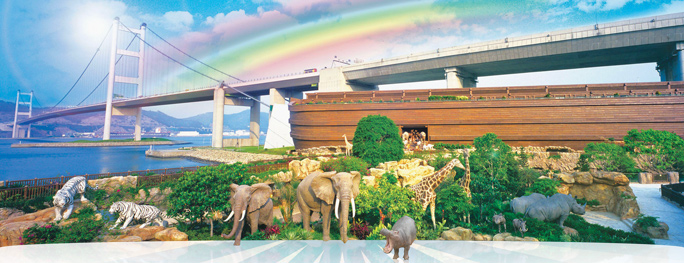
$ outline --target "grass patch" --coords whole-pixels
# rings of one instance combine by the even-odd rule
[[[242,152],[259,154],[282,155],[287,155],[289,150],[295,150],[294,146],[278,148],[266,149],[263,148],[263,146],[244,146],[242,147],[224,147],[224,149],[231,150],[233,150],[237,152]]]

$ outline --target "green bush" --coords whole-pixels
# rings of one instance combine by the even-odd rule
[[[585,198],[577,198],[576,200],[578,204],[585,204],[589,206],[596,206],[600,205],[600,203],[599,201],[594,199],[590,200],[586,200]]]
[[[654,244],[653,240],[638,234],[624,231],[589,223],[582,217],[571,213],[563,225],[576,229],[579,235],[578,237],[573,237],[572,241],[581,242],[619,243],[650,244]]]
[[[188,235],[188,240],[192,241],[211,240],[224,240],[224,238],[217,234],[212,236],[210,233],[212,229],[212,225],[205,222],[195,222],[187,224],[179,224],[176,226],[178,230]],[[220,220],[218,222],[213,224],[213,231],[218,233],[222,231],[226,233],[226,234],[230,232],[231,228],[225,223]],[[248,227],[243,227],[243,237],[250,232]]]
[[[525,194],[528,195],[534,193],[538,193],[547,196],[551,196],[557,193],[558,193],[557,189],[560,185],[560,182],[555,180],[549,179],[542,179],[540,180],[536,180],[528,190],[526,190]]]
[[[645,229],[649,227],[659,227],[660,225],[657,219],[659,217],[647,216],[643,214],[639,214],[635,222],[636,225],[643,229]]]
[[[101,233],[105,225],[104,220],[95,220],[95,211],[91,208],[83,208],[77,212],[79,213],[74,213],[73,217],[79,219],[65,226],[60,226],[52,222],[41,226],[35,225],[25,230],[22,234],[23,244],[35,244],[58,243],[74,243],[91,242],[97,238]]]
[[[362,159],[356,157],[350,156],[341,157],[336,159],[332,159],[328,161],[321,164],[321,169],[324,171],[330,171],[345,172],[358,171],[364,175],[368,175],[369,171],[369,164]]]
[[[20,195],[16,195],[3,199],[0,203],[0,207],[9,208],[13,208],[18,209],[26,213],[32,213],[52,206],[53,195],[48,195],[35,197],[31,199],[25,199]]]
[[[640,169],[662,174],[671,171],[676,171],[681,174],[684,173],[684,140],[676,134],[671,132],[648,129],[638,131],[634,129],[628,132],[624,139],[626,147],[629,151],[634,153],[638,156],[647,157],[646,160],[638,163]]]
[[[353,144],[353,155],[364,160],[374,167],[383,162],[400,160],[404,154],[404,146],[399,133],[399,129],[392,120],[385,116],[377,115],[368,115],[359,121],[354,135]]]
[[[359,194],[355,200],[358,218],[372,225],[376,225],[386,218],[389,218],[389,223],[393,223],[403,216],[408,216],[415,219],[421,218],[424,213],[421,205],[415,201],[415,193],[409,189],[400,187],[396,185],[397,179],[391,173],[386,173],[378,181],[379,188],[368,186],[364,184],[360,185],[360,190]]]
[[[27,229],[23,232],[22,239],[22,244],[43,244],[54,243],[57,237],[60,232],[60,228],[56,224],[51,222],[41,226],[38,226],[36,223],[34,226]]]
[[[629,173],[638,172],[635,169],[636,164],[632,158],[628,155],[626,150],[620,145],[609,143],[589,143],[584,149],[586,158],[588,163],[592,163],[597,169],[605,171],[611,171]]]
[[[589,158],[589,156],[585,153],[581,153],[577,164],[575,170],[578,170],[582,172],[586,172],[590,171]]]
[[[465,149],[469,149],[473,147],[469,145],[457,144],[453,144],[437,142],[437,143],[434,144],[434,149],[439,150],[448,150]]]
[[[452,101],[469,100],[469,97],[465,96],[449,96],[451,95],[442,96],[432,95],[434,96],[429,96],[428,99],[430,101]]]
[[[470,198],[468,198],[464,190],[457,183],[453,183],[443,188],[437,193],[436,202],[436,217],[445,219],[447,224],[452,225],[456,224],[456,222],[463,221],[463,218],[469,214],[475,207],[472,203]]]

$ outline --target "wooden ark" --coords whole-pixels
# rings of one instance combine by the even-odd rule
[[[684,82],[657,82],[650,83],[546,86],[417,90],[310,93],[307,99],[294,102],[290,106],[291,135],[297,149],[331,145],[345,145],[342,135],[346,134],[351,142],[358,121],[364,116],[378,114],[390,117],[402,130],[409,131],[415,129],[426,131],[429,143],[443,142],[448,143],[472,144],[474,138],[493,132],[511,146],[567,146],[581,151],[587,143],[604,141],[613,138],[620,140],[630,129],[653,129],[670,131],[682,136],[684,132]],[[469,100],[453,101],[428,101],[429,96],[466,96]]]

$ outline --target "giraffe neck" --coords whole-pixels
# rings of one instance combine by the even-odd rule
[[[428,178],[428,182],[430,186],[433,190],[436,189],[446,176],[453,168],[458,161],[458,159],[453,159],[446,165],[441,169]]]

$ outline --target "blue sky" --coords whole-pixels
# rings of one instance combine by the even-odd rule
[[[373,0],[219,1],[198,0],[178,1],[30,0],[0,0],[0,100],[14,101],[17,89],[24,91],[34,90],[41,106],[52,106],[60,100],[78,77],[102,39],[113,18],[117,16],[127,25],[137,26],[144,21],[155,31],[190,53],[211,63],[215,54],[241,44],[275,35],[287,38],[310,26],[335,27],[361,12],[374,12],[381,16],[398,5],[414,5],[408,1]],[[334,56],[368,61],[458,45],[525,35],[640,17],[684,12],[684,1],[610,0],[589,1],[585,0],[477,1],[438,0],[423,2],[452,17],[446,22],[416,15],[414,25],[376,37],[364,37],[362,45],[373,48],[341,47],[329,52],[320,51],[300,59],[297,64],[279,67],[274,66],[262,72],[236,71],[240,78],[254,78],[303,70],[304,68],[330,66]],[[613,67],[534,73],[480,78],[478,86],[492,86],[655,81],[659,80],[654,63]],[[211,110],[211,102],[189,104],[189,107],[168,106],[145,109],[160,110],[177,117],[186,117]],[[380,87],[386,89],[426,87],[437,88],[446,86],[442,80],[426,83]],[[89,89],[78,87],[60,106],[76,105]],[[226,111],[231,112],[244,109],[237,107]]]

